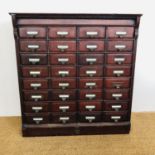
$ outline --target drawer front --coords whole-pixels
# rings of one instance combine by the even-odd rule
[[[80,41],[79,44],[79,51],[82,52],[104,52],[104,41],[90,40],[86,40],[88,41]]]
[[[104,59],[103,54],[80,54],[79,57],[79,63],[82,65],[92,65],[103,64],[104,63]]]
[[[103,76],[103,67],[101,66],[90,66],[92,67],[86,66],[82,66],[79,68],[80,74],[80,76],[83,77],[99,77]]]
[[[105,28],[103,27],[80,27],[79,30],[79,37],[82,38],[104,38],[105,36]]]
[[[24,119],[26,123],[31,124],[39,124],[37,125],[42,124],[46,124],[50,122],[50,117],[48,113],[42,113],[44,114],[37,113],[39,114],[24,114]]]
[[[54,65],[71,65],[76,64],[76,58],[75,54],[54,54],[50,55],[50,63]]]
[[[81,89],[102,89],[103,87],[103,79],[101,78],[90,78],[92,79],[88,78],[80,78],[79,80],[79,84]]]
[[[114,64],[118,65],[127,64],[131,64],[132,60],[132,54],[126,54],[122,53],[124,54],[107,54],[106,61],[107,59],[107,64]]]
[[[76,87],[76,79],[72,78],[52,78],[52,88],[57,89],[75,89]]]
[[[38,103],[34,102],[25,102],[24,109],[25,112],[30,113],[37,113],[48,112],[48,103],[46,102],[42,103],[44,102],[38,102],[40,103],[36,102]]]
[[[52,97],[53,101],[62,101],[75,100],[76,98],[76,91],[74,90],[66,90],[64,91],[60,90],[57,90],[53,91]]]
[[[24,100],[27,101],[37,101],[35,102],[40,101],[47,101],[48,99],[48,91],[24,91],[23,96],[24,94]]]
[[[46,29],[43,27],[20,27],[19,30],[19,36],[22,38],[45,38],[46,36]]]
[[[49,44],[49,48],[50,52],[56,52],[60,53],[69,52],[76,52],[76,42],[74,41],[50,41]]]
[[[21,54],[21,61],[23,65],[46,65],[47,63],[47,55],[45,54]]]
[[[80,99],[83,100],[102,100],[102,91],[100,90],[80,90]]]
[[[129,88],[130,86],[130,78],[105,78],[105,88],[114,89],[118,89]]]
[[[76,121],[76,114],[74,113],[68,113],[70,114],[64,113],[61,113],[57,114],[52,114],[52,122],[55,123],[59,123],[63,124],[70,123],[75,123]]]
[[[50,27],[49,30],[49,37],[52,38],[75,38],[76,36],[76,28],[74,27]]]
[[[108,100],[114,100],[118,101],[119,100],[128,100],[129,98],[129,90],[106,90],[105,93],[105,99]]]
[[[25,77],[47,77],[48,75],[48,68],[46,67],[22,67],[22,75]]]
[[[48,89],[48,80],[44,79],[24,79],[23,82],[23,88],[27,90],[37,90],[44,89]]]
[[[76,75],[76,67],[71,66],[69,67],[64,66],[64,67],[61,66],[57,67],[53,67],[55,66],[51,67],[51,71],[53,78],[54,76],[57,77],[75,77]]]
[[[53,102],[51,106],[52,110],[52,112],[64,112],[62,113],[71,112],[76,112],[76,102],[69,102],[63,103],[65,102]]]
[[[128,120],[127,116],[127,112],[105,112],[104,114],[104,118],[103,116],[105,122],[117,122],[115,123],[119,122],[126,121]]]
[[[46,41],[31,40],[21,40],[20,43],[20,52],[47,52],[47,46]]]
[[[108,66],[105,68],[105,72],[106,76],[113,77],[119,77],[130,76],[131,74],[131,66],[123,66],[119,67],[115,66]]]
[[[110,38],[130,38],[134,37],[134,27],[108,27],[107,30],[107,37]]]
[[[122,52],[124,51],[127,52],[131,52],[133,49],[133,41],[124,41],[118,40],[120,41],[108,41],[108,51],[119,52],[123,51]]]
[[[107,111],[126,111],[128,108],[128,102],[124,102],[123,100],[123,102],[119,101],[105,101],[104,106],[104,110]]]
[[[99,112],[90,112],[92,113],[88,112],[83,112],[85,113],[80,113],[79,116],[79,121],[82,122],[92,123],[95,122],[100,122],[102,119],[101,113]]]
[[[89,111],[89,112],[96,111],[102,111],[102,103],[98,101],[99,102],[95,101],[86,101],[88,102],[84,101],[86,102],[82,101],[79,103],[79,108],[80,112],[84,112]]]

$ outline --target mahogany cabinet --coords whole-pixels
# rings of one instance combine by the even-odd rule
[[[17,64],[21,106],[22,116],[22,130],[23,136],[38,136],[61,135],[99,134],[129,133],[131,124],[130,120],[131,114],[133,88],[135,63],[138,32],[141,14],[56,14],[40,13],[36,14],[30,13],[9,13],[12,16],[13,30],[16,48]]]

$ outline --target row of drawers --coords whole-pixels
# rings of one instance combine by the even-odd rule
[[[76,27],[64,27],[60,26],[62,27],[47,27],[49,28],[41,27],[20,27],[19,30],[19,36],[23,38],[44,38],[48,36],[50,38],[77,38],[75,37],[82,38],[105,38],[105,36],[108,38],[130,38],[134,37],[134,27],[108,27],[106,28],[102,26],[94,27],[96,26],[86,27],[88,26],[82,27],[78,27],[76,31]]]
[[[127,119],[127,112],[125,111],[121,111],[123,112],[106,112],[102,113],[102,112],[81,113],[75,114],[77,113],[67,113],[63,114],[58,113],[52,114],[48,113],[38,114],[29,114],[25,113],[24,116],[25,116],[24,119],[26,123],[33,124],[40,124],[57,123],[71,123],[84,122],[88,123],[99,122],[119,122],[126,121]]]
[[[107,64],[114,64],[118,65],[127,64],[131,64],[132,62],[132,54],[130,53],[120,53],[118,54],[81,54],[77,56],[74,54],[51,54],[50,53],[49,58],[47,54],[21,54],[21,63],[24,65],[47,65],[48,63],[48,62],[52,65],[73,65],[77,64],[77,60],[75,59],[79,59],[78,60],[79,65],[100,65],[104,64],[104,58]]]
[[[48,52],[46,51],[53,52],[63,53],[74,52],[105,52],[105,41],[101,40],[93,40],[95,39],[87,40],[81,40],[77,42],[72,40],[73,41],[65,41],[67,40],[59,41],[50,41],[30,39],[31,40],[20,40],[20,52]],[[109,40],[111,41],[107,41],[107,46],[106,51],[111,52],[121,52],[119,51],[131,52],[133,49],[133,41],[131,40]]]

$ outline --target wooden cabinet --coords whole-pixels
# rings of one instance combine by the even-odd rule
[[[141,14],[50,14],[14,13],[10,13],[12,17],[14,35],[16,47],[17,64],[21,105],[22,115],[22,126],[23,136],[37,136],[60,135],[98,134],[123,133],[129,133],[130,129],[130,123],[132,100],[135,61],[138,32]]]

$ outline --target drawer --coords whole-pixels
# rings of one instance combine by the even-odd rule
[[[50,55],[50,63],[54,65],[71,65],[76,64],[76,55],[74,54],[54,54]]]
[[[52,114],[52,122],[55,123],[60,123],[64,124],[69,123],[75,123],[76,121],[76,114],[74,113],[58,113],[56,114]]]
[[[102,100],[102,90],[98,90],[94,89],[96,90],[80,90],[80,99],[83,100]]]
[[[21,54],[21,63],[24,65],[46,65],[47,63],[47,55],[45,54]]]
[[[127,113],[128,112],[105,112],[103,118],[105,122],[118,122],[127,121],[128,120]]]
[[[121,67],[117,66],[107,66],[105,69],[105,75],[111,77],[119,77],[130,76],[131,74],[131,66],[119,66]]]
[[[76,36],[76,28],[74,27],[50,27],[49,30],[49,37],[52,38],[75,38]]]
[[[104,41],[101,41],[97,40],[99,41],[95,40],[87,40],[85,41],[80,41],[79,44],[79,51],[82,52],[104,52]]]
[[[75,77],[76,75],[76,67],[72,66],[67,66],[69,67],[63,66],[52,66],[51,69],[52,77]]]
[[[92,112],[93,111],[102,111],[102,102],[98,101],[81,101],[79,104],[79,108],[80,112],[84,112],[88,111]]]
[[[46,79],[24,79],[23,82],[23,88],[29,90],[37,90],[44,89],[48,89],[48,80]]]
[[[104,111],[126,111],[128,108],[128,102],[123,102],[125,101],[121,102],[123,101],[105,101],[104,106]]]
[[[19,30],[19,36],[22,38],[45,38],[46,36],[46,29],[43,27],[20,27]]]
[[[23,96],[24,94],[24,100],[27,101],[47,101],[48,99],[48,91],[24,91]]]
[[[22,75],[25,77],[47,77],[48,75],[48,67],[22,67]]]
[[[20,43],[20,52],[47,52],[47,46],[46,41],[41,40],[43,41],[35,40],[21,40]]]
[[[36,102],[25,102],[24,107],[24,112],[31,113],[37,113],[48,112],[48,103],[46,102],[38,102],[40,103]]]
[[[69,52],[76,52],[76,42],[74,41],[50,41],[49,44],[49,48],[50,52],[55,52],[62,53],[66,52],[64,53]]]
[[[55,89],[75,89],[76,87],[76,79],[74,78],[52,78],[52,88]]]
[[[103,54],[91,54],[87,53],[89,54],[80,54],[79,57],[79,63],[82,65],[92,65],[103,64],[104,63],[104,59]]]
[[[79,121],[82,122],[92,123],[95,122],[100,122],[102,120],[102,116],[100,112],[83,112],[85,113],[80,113],[79,116]]]
[[[80,66],[79,70],[80,68],[80,76],[83,77],[99,77],[103,76],[103,67],[101,66]]]
[[[111,52],[109,51],[118,52],[124,51],[127,52],[131,52],[133,49],[133,41],[125,41],[121,40],[123,41],[120,40],[118,41],[108,41],[108,51]]]
[[[130,86],[130,78],[105,78],[105,88],[116,89],[129,88]]]
[[[76,98],[76,91],[74,90],[64,90],[66,91],[60,90],[54,90],[52,96],[52,100],[55,101],[64,101],[75,100]]]
[[[76,110],[76,102],[65,102],[67,103],[62,102],[58,101],[60,102],[52,102],[51,106],[52,112],[64,112],[62,113],[71,112],[76,112],[77,108]]]
[[[25,115],[24,113],[24,119],[26,123],[31,124],[39,124],[37,125],[42,124],[48,124],[50,121],[50,115],[48,113],[44,113],[40,114],[42,113],[34,114],[30,114],[26,113]]]
[[[130,38],[134,37],[134,27],[108,27],[107,30],[107,34],[106,34],[108,38]]]
[[[80,27],[79,30],[79,37],[82,38],[104,38],[105,36],[105,28],[103,27]]]
[[[107,54],[106,58],[107,62],[107,64],[114,64],[118,65],[127,64],[131,64],[132,60],[132,54],[127,54],[121,53],[123,54]]]
[[[128,100],[129,98],[129,90],[128,89],[126,90],[120,90],[114,89],[112,90],[107,90],[106,89],[104,98],[107,100],[117,100],[115,101],[122,100]]]
[[[103,79],[101,78],[80,78],[79,80],[79,84],[81,89],[102,89],[103,87]]]

